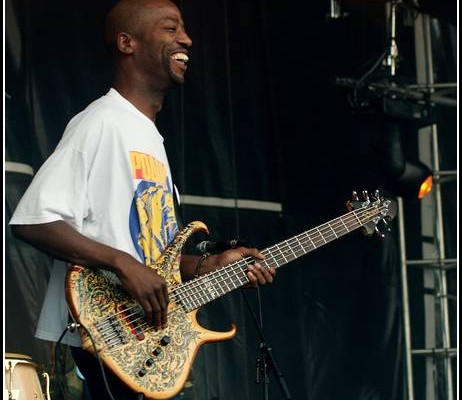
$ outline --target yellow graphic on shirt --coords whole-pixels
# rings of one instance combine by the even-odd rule
[[[174,209],[174,204],[171,184],[167,178],[166,170],[163,164],[149,155],[132,152],[131,157],[133,176],[142,179],[136,188],[130,214],[130,230],[132,239],[139,255],[146,265],[153,266],[168,245],[174,238],[178,230]],[[176,281],[180,283],[180,275],[178,270],[174,271],[158,271],[161,275],[172,274]]]

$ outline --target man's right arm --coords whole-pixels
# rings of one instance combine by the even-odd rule
[[[116,273],[125,289],[144,309],[147,317],[151,319],[156,329],[166,325],[167,318],[168,295],[166,281],[153,270],[140,262],[127,253],[95,241],[81,234],[64,221],[53,221],[55,222],[31,225],[10,225],[14,236],[28,243],[42,251],[56,258],[72,264],[76,264],[92,268],[103,268]]]

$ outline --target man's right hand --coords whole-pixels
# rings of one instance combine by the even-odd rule
[[[167,327],[168,291],[166,281],[152,269],[128,256],[124,262],[117,269],[117,274],[125,290],[143,307],[146,316],[152,323],[156,330]]]

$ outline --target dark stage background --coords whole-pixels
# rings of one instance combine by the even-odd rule
[[[335,76],[362,77],[387,48],[385,2],[345,1],[345,18],[328,19],[329,1],[185,0],[180,4],[193,46],[184,87],[174,89],[167,98],[157,124],[165,139],[175,180],[182,195],[254,200],[281,204],[280,212],[234,207],[229,208],[187,203],[186,199],[180,210],[185,222],[200,219],[210,227],[212,239],[241,238],[260,249],[343,214],[352,190],[384,189],[387,196],[393,196],[386,183],[383,147],[387,117],[374,101],[367,107],[352,107],[351,92],[332,83]],[[193,367],[192,384],[185,395],[202,400],[252,400],[263,397],[263,384],[256,385],[256,358],[260,356],[260,339],[249,307],[258,314],[258,294],[261,299],[261,315],[265,336],[294,399],[319,400],[391,400],[404,398],[403,350],[399,260],[395,226],[384,240],[354,232],[281,269],[274,284],[260,289],[237,291],[204,307],[199,314],[205,326],[226,330],[234,322],[239,332],[231,341],[203,346]],[[101,34],[104,14],[111,1],[6,0],[6,160],[28,164],[37,170],[56,145],[70,117],[108,90],[111,80],[111,63],[103,48]],[[6,351],[30,355],[58,377],[63,372],[53,364],[55,348],[32,337],[48,277],[50,259],[12,238],[6,225],[5,306]],[[455,5],[442,3],[433,16],[439,48],[437,77],[441,81],[455,81]],[[400,16],[399,42],[401,55],[397,79],[415,83],[413,27],[402,22],[414,15]],[[443,169],[456,169],[455,111],[435,106],[435,117],[447,122],[442,129]],[[6,176],[6,218],[7,222],[31,176],[7,171]],[[270,374],[269,399],[285,399],[274,374]],[[408,145],[414,152],[417,144],[412,134],[417,127],[411,124]],[[380,65],[375,72],[380,80],[388,74]],[[418,202],[410,202],[409,209],[418,210]],[[61,395],[56,385],[54,399],[59,399]],[[456,220],[456,202],[450,214]]]

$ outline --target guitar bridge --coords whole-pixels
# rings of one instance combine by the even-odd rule
[[[132,335],[139,341],[144,340],[145,336],[139,322],[144,318],[144,314],[142,312],[138,311],[132,306],[128,307],[124,304],[120,304],[117,308],[118,312],[116,314],[102,320],[98,321],[95,325],[110,350],[118,346],[126,344],[129,342],[126,332],[128,332]]]
[[[125,344],[128,342],[124,334],[123,330],[115,316],[111,316],[107,318],[99,321],[95,323],[95,326],[102,337],[106,343],[109,349],[111,349],[117,346]]]

